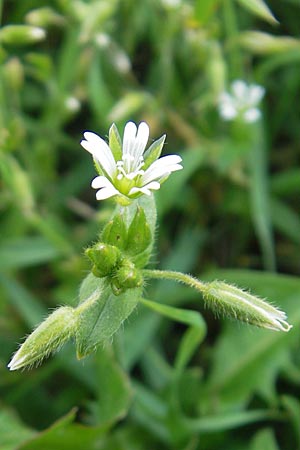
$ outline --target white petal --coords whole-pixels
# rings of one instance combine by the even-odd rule
[[[129,191],[129,195],[132,195],[138,192],[141,192],[147,195],[149,195],[151,194],[151,190],[156,190],[160,189],[160,183],[155,181],[153,181],[144,186],[140,188],[136,187],[134,187]]]
[[[234,119],[237,115],[237,111],[235,106],[233,104],[229,104],[229,103],[227,104],[221,104],[219,108],[219,110],[221,117],[225,120],[230,120]]]
[[[93,179],[91,184],[92,188],[97,189],[103,188],[105,187],[109,187],[114,188],[113,184],[104,176],[97,176],[97,177]]]
[[[237,99],[243,101],[247,98],[248,92],[248,87],[246,83],[242,80],[236,80],[231,84],[231,88],[234,95]]]
[[[151,191],[144,187],[140,188],[136,187],[132,188],[130,189],[132,190],[130,190],[128,195],[134,195],[136,193],[142,193],[146,195],[150,195],[151,193]]]
[[[244,119],[247,123],[251,123],[255,122],[261,117],[261,113],[259,109],[257,108],[252,108],[245,111],[244,115]]]
[[[134,155],[136,160],[138,160],[142,154],[143,154],[147,144],[149,137],[149,127],[146,122],[141,122],[139,125],[136,137],[136,143],[134,151]]]
[[[114,196],[120,193],[113,187],[112,188],[108,187],[105,187],[101,189],[96,193],[96,199],[99,200],[103,200]]]
[[[146,184],[152,181],[157,180],[164,176],[169,174],[174,171],[181,170],[183,167],[178,163],[182,161],[181,157],[177,155],[168,155],[157,160],[147,169],[142,179],[143,184]]]
[[[250,104],[255,106],[256,105],[258,104],[263,97],[265,93],[265,89],[262,86],[258,85],[251,85],[249,88],[249,97],[248,99]]]
[[[112,154],[111,150],[106,142],[100,137],[96,134],[91,132],[85,132],[84,136],[86,140],[82,140],[81,144],[86,150],[90,152],[104,170],[111,178],[115,175],[116,169],[116,163]]]
[[[142,188],[146,188],[150,190],[159,190],[160,188],[160,183],[156,181],[153,181],[149,183]]]
[[[148,171],[150,167],[154,167],[155,168],[160,166],[164,166],[167,167],[167,166],[180,163],[182,160],[182,158],[178,155],[166,155],[168,156],[164,156],[153,162],[149,168],[148,167]]]
[[[137,129],[135,123],[131,122],[127,122],[124,129],[123,140],[122,152],[125,156],[125,154],[130,154],[130,149],[134,146]]]
[[[125,166],[128,172],[132,172],[136,170],[140,163],[140,157],[142,156],[148,141],[149,135],[149,127],[145,122],[141,122],[137,130],[136,126],[133,122],[128,122],[125,127],[124,131],[122,152],[123,156],[132,155],[132,163],[128,159]]]

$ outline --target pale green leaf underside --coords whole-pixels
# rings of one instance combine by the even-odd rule
[[[83,283],[80,294],[81,300],[81,306],[85,301],[90,303],[88,307],[84,309],[80,316],[80,324],[78,332],[76,336],[77,352],[79,357],[83,357],[96,349],[98,345],[110,339],[122,324],[133,311],[141,295],[141,288],[129,289],[121,295],[115,296],[112,292],[110,286],[106,285],[105,279],[96,278],[90,273]]]

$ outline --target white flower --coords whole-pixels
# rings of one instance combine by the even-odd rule
[[[165,139],[165,135],[153,143],[145,153],[145,150],[149,136],[149,127],[145,122],[141,122],[138,127],[132,122],[128,122],[124,130],[123,141],[122,143],[116,125],[112,125],[109,132],[109,145],[100,137],[96,134],[91,132],[85,132],[81,144],[86,150],[92,154],[97,169],[100,175],[95,178],[92,182],[92,187],[99,190],[96,194],[96,199],[101,200],[115,196],[119,196],[119,199],[125,203],[144,194],[150,195],[152,190],[158,190],[160,186],[168,177],[173,172],[182,169],[181,161],[181,157],[177,155],[171,155],[165,156],[159,159]]]
[[[262,86],[254,84],[247,85],[243,80],[235,80],[231,85],[230,92],[224,92],[220,95],[219,102],[219,113],[224,120],[229,121],[240,118],[247,123],[252,123],[257,121],[261,116],[261,112],[258,106],[259,103],[264,96],[265,90]]]

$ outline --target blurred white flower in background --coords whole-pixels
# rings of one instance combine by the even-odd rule
[[[221,117],[226,121],[231,121],[239,118],[246,123],[253,123],[260,119],[261,115],[261,111],[258,105],[264,96],[265,90],[262,86],[255,84],[248,84],[242,80],[236,80],[231,84],[229,92],[224,91],[220,96],[219,99],[218,109]]]

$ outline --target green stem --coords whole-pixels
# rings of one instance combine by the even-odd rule
[[[241,57],[239,49],[237,47],[236,41],[238,34],[238,29],[235,9],[232,0],[224,0],[223,9],[224,25],[228,40],[230,69],[230,73],[233,79],[241,76]]]
[[[190,275],[184,274],[180,272],[165,270],[152,270],[144,269],[142,273],[147,278],[158,279],[162,279],[173,280],[182,283],[203,293],[206,291],[206,284],[195,278]]]

